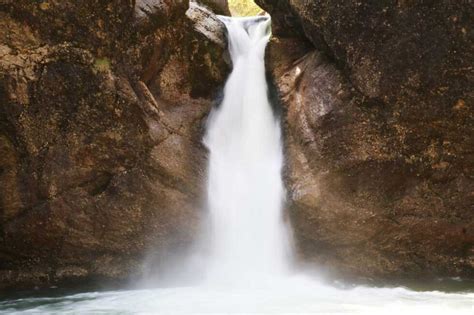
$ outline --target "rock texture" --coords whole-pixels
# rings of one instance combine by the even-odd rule
[[[140,272],[142,258],[151,246],[157,251],[186,246],[193,239],[199,220],[201,185],[205,171],[205,151],[201,144],[203,121],[228,71],[222,27],[219,21],[205,10],[191,18],[186,15],[189,5],[188,1],[163,0],[65,1],[0,0],[0,288],[24,288],[101,279],[121,280]],[[211,22],[205,37],[198,26],[203,15]],[[200,10],[193,4],[194,13]]]
[[[200,4],[205,6],[213,11],[214,13],[222,15],[231,15],[229,9],[228,0],[198,0],[197,2]]]
[[[268,63],[283,104],[283,120],[285,125],[287,162],[286,176],[290,214],[300,255],[321,268],[340,275],[380,279],[397,279],[448,277],[474,278],[473,129],[473,54],[472,19],[474,8],[469,2],[443,1],[355,1],[257,0],[259,4],[272,15],[274,34],[268,53]]]

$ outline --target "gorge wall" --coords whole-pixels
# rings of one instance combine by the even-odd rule
[[[268,65],[282,101],[284,126],[286,134],[288,208],[301,258],[335,275],[370,279],[402,279],[448,277],[474,278],[473,135],[472,89],[474,85],[472,68],[473,60],[472,20],[474,8],[470,2],[442,1],[355,1],[257,0],[259,4],[272,15],[274,36],[268,52]]]
[[[44,1],[0,0],[0,289],[43,287],[60,283],[126,279],[140,272],[144,255],[151,248],[164,255],[171,248],[186,248],[195,238],[199,223],[205,176],[206,152],[201,143],[204,121],[230,70],[223,26],[211,12],[185,0]],[[272,15],[274,36],[267,50],[267,63],[281,100],[286,153],[285,179],[288,191],[288,210],[301,260],[338,276],[388,280],[418,277],[474,277],[473,154],[472,68],[473,60],[472,22],[473,8],[469,1],[358,1],[257,0]],[[202,0],[217,13],[227,14],[226,0]]]
[[[201,184],[204,180],[206,153],[201,143],[203,122],[229,70],[223,26],[211,12],[186,1],[165,0],[63,1],[20,1],[0,0],[0,289],[43,287],[55,284],[109,279],[122,280],[140,271],[143,255],[152,247],[158,252],[186,246],[194,239],[200,216]]]

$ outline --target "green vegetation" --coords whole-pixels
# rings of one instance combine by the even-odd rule
[[[230,11],[231,11],[232,16],[254,16],[259,14],[263,12],[264,11],[253,2],[255,1],[249,0],[229,0],[228,2]]]
[[[97,58],[95,61],[94,66],[94,70],[98,72],[105,72],[109,70],[110,68],[110,60],[107,58]]]

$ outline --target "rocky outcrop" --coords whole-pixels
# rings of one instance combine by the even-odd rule
[[[286,176],[290,214],[300,255],[321,268],[340,275],[380,279],[399,279],[445,277],[474,278],[474,220],[472,194],[474,186],[472,156],[473,133],[472,88],[473,41],[470,20],[473,6],[466,2],[407,1],[379,2],[287,0],[283,1],[257,0],[272,15],[274,34],[268,53],[268,63],[283,103],[287,159]]]
[[[226,0],[198,0],[197,2],[201,5],[203,5],[212,10],[214,13],[222,15],[231,15],[229,10],[228,1]]]
[[[227,73],[222,24],[206,10],[190,19],[186,13],[189,8],[188,1],[149,0],[125,1],[46,1],[0,0],[0,289],[41,286],[101,279],[121,280],[140,272],[141,262],[147,250],[152,247],[158,252],[170,247],[185,247],[194,239],[200,216],[201,183],[205,172],[205,151],[201,144],[203,121]],[[199,26],[201,16],[214,21],[204,36]],[[193,4],[194,13],[200,10]]]

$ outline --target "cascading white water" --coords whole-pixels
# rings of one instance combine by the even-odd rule
[[[281,212],[284,193],[281,174],[283,160],[280,127],[268,99],[264,60],[265,49],[270,35],[269,29],[270,21],[269,17],[245,18],[232,18],[220,17],[228,29],[229,48],[233,64],[233,70],[226,84],[223,103],[211,113],[204,142],[210,151],[208,189],[208,201],[212,227],[212,246],[213,250],[209,270],[211,279],[222,281],[261,281],[265,275],[274,275],[284,272],[289,247]]]
[[[195,286],[112,292],[94,292],[56,298],[34,298],[0,302],[0,314],[221,314],[421,314],[472,314],[474,293],[449,294],[440,292],[416,292],[401,288],[378,288],[356,287],[341,289],[321,284],[310,276],[286,273],[289,246],[281,211],[284,191],[280,174],[283,160],[279,125],[273,114],[267,98],[264,63],[264,50],[268,40],[269,18],[260,17],[247,19],[223,18],[228,28],[230,48],[234,69],[226,84],[224,101],[210,116],[205,143],[210,151],[208,194],[210,213],[212,221],[212,253],[208,266],[208,282]]]

